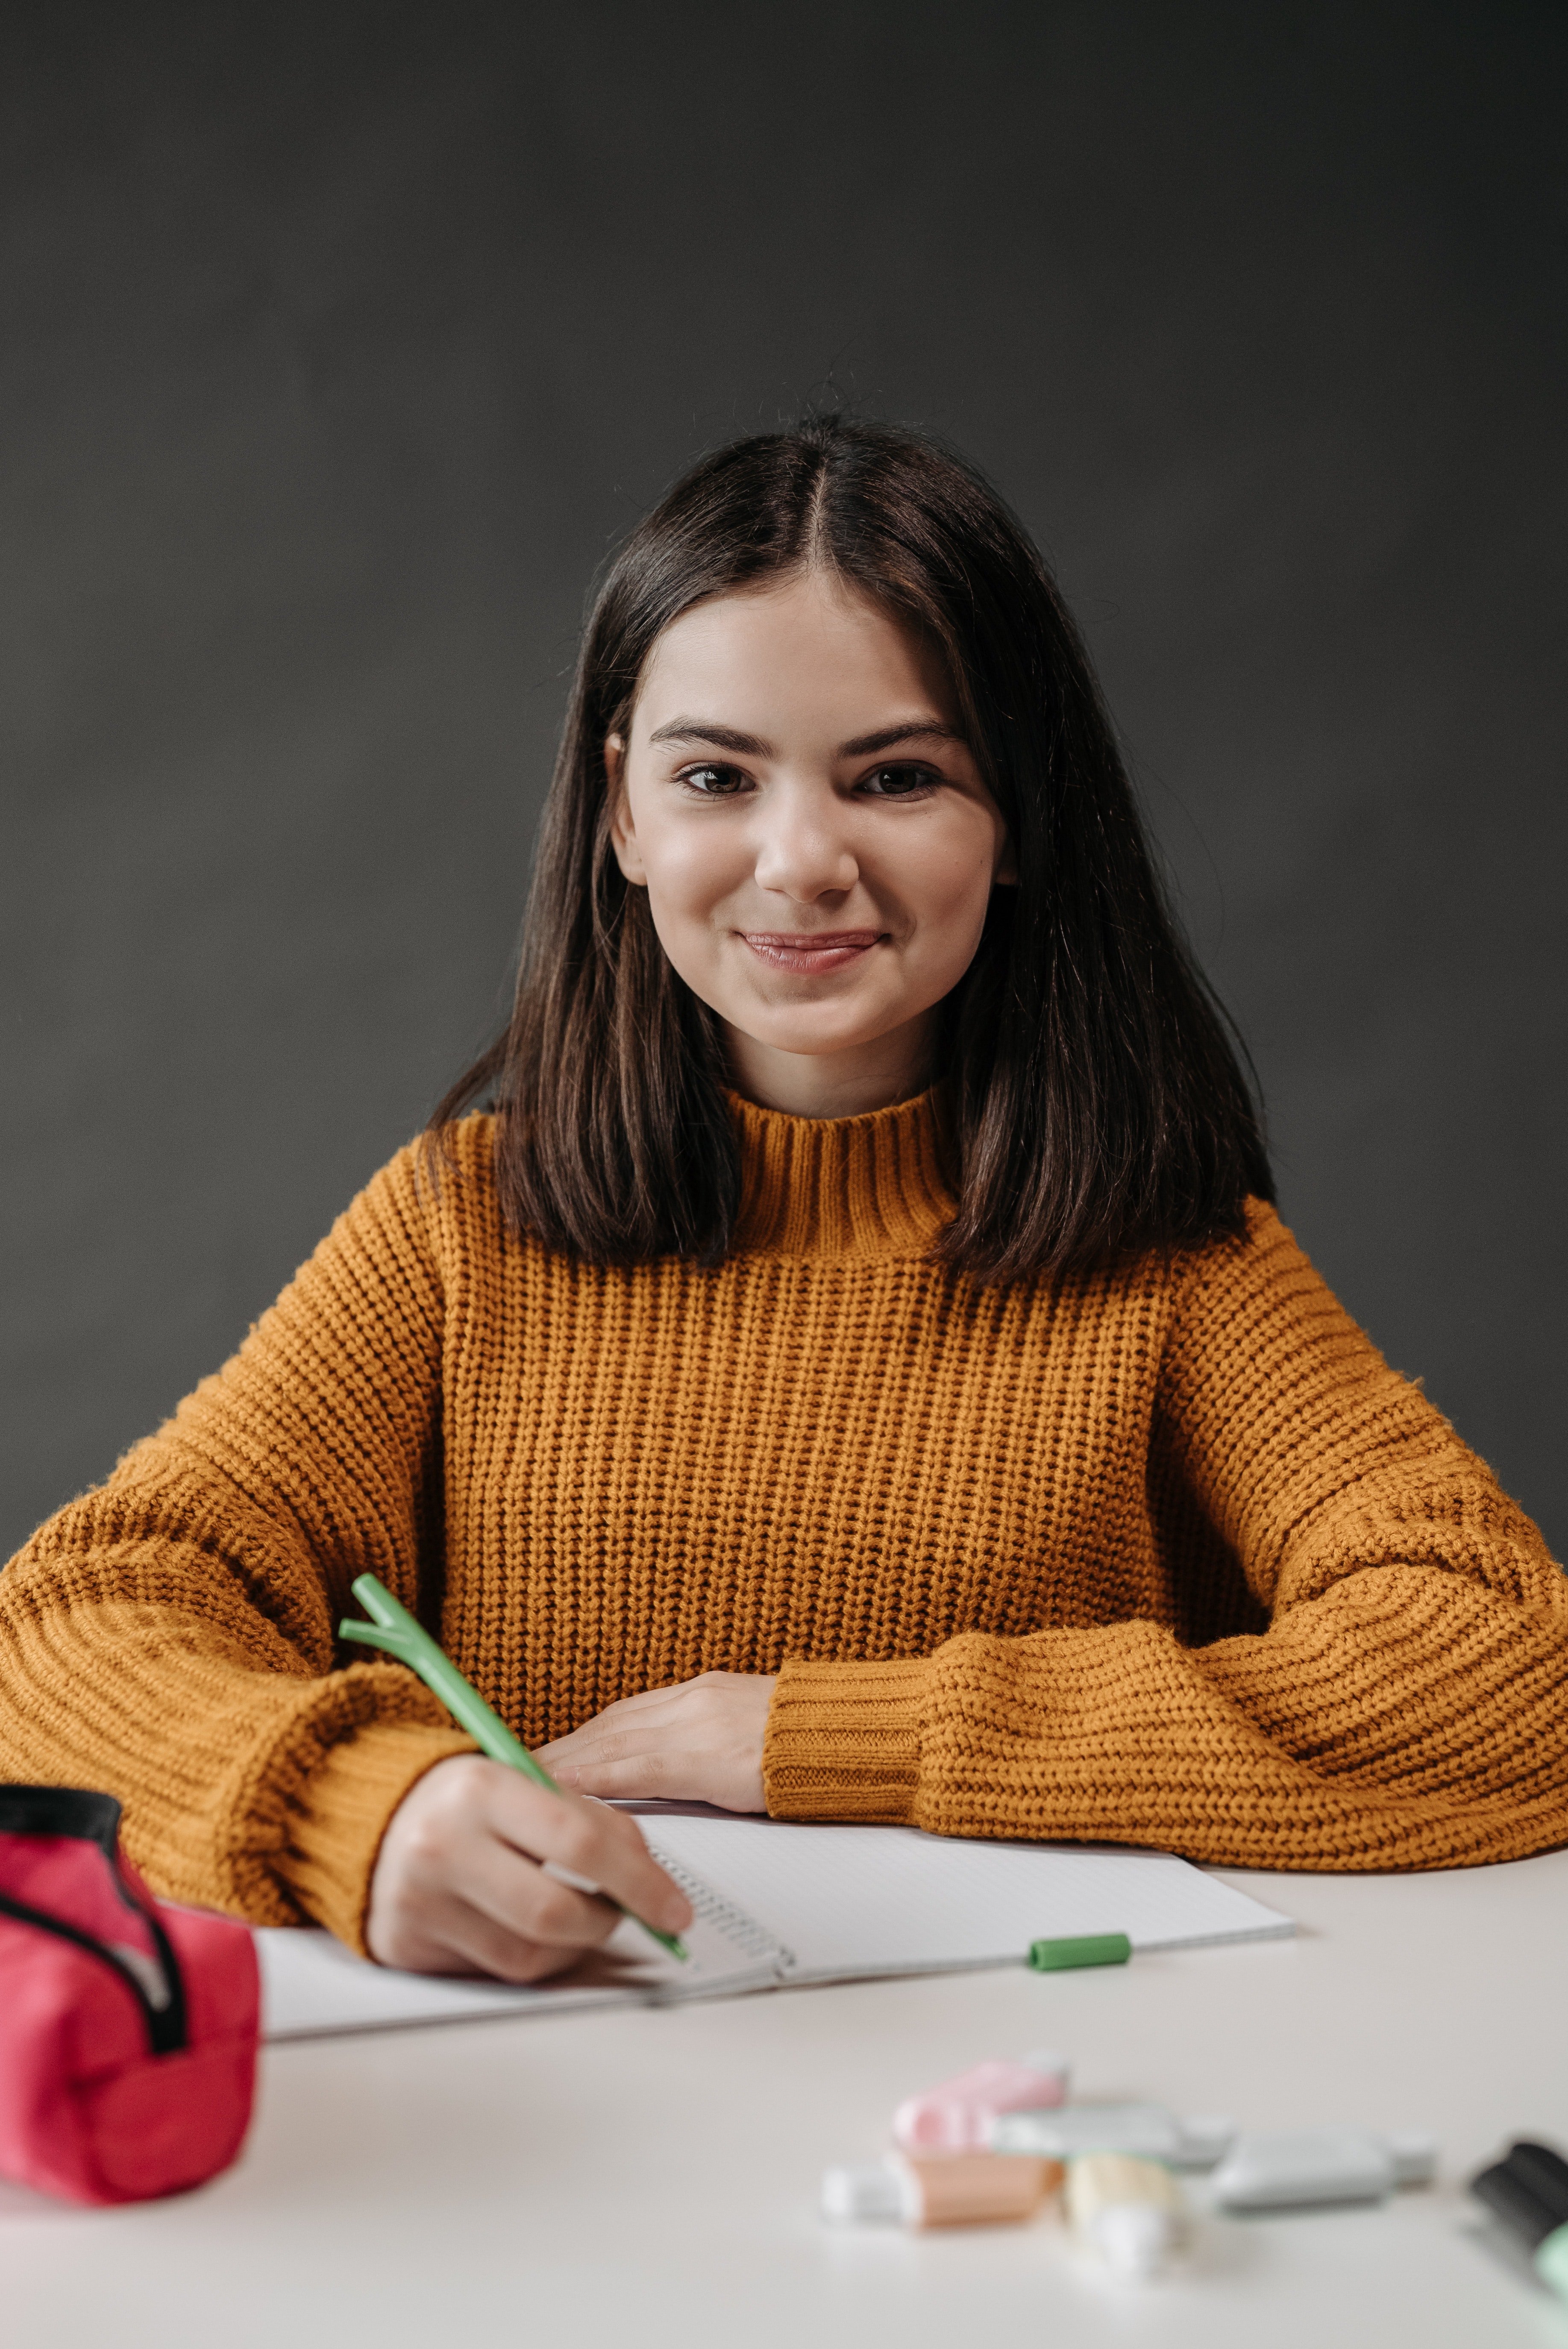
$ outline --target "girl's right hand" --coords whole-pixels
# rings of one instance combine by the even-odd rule
[[[387,1824],[373,1874],[365,1938],[377,1962],[419,1972],[489,1975],[517,1983],[531,1983],[562,1969],[609,1937],[621,1918],[610,1900],[572,1889],[542,1868],[547,1860],[601,1888],[633,1914],[661,1930],[678,1933],[692,1920],[689,1902],[651,1857],[633,1819],[578,1795],[552,1793],[507,1767],[474,1754],[441,1761],[416,1782]]]

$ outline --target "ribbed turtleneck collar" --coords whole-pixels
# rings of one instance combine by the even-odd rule
[[[766,1110],[733,1094],[728,1097],[741,1141],[743,1174],[742,1201],[736,1247],[753,1253],[838,1259],[922,1256],[954,1213],[954,1202],[942,1174],[933,1095],[929,1092],[884,1110],[843,1119],[809,1119]]]

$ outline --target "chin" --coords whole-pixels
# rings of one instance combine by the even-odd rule
[[[827,1060],[868,1048],[888,1031],[880,1028],[869,1033],[857,1031],[824,1038],[820,1030],[804,1032],[792,1029],[780,1032],[771,1032],[760,1025],[747,1031],[756,1042],[769,1049],[799,1058]]]

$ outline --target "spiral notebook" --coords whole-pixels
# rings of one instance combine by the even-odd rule
[[[273,2041],[450,2021],[742,1993],[784,1986],[1022,1965],[1035,1939],[1124,1931],[1137,1952],[1289,1936],[1295,1921],[1176,1857],[1138,1850],[999,1843],[931,1837],[911,1828],[784,1823],[648,1806],[639,1807],[650,1848],[687,1894],[696,1911],[686,1965],[660,1951],[631,1920],[624,1921],[603,1949],[566,1976],[536,1988],[408,1974],[365,1963],[323,1932],[272,1929],[260,1931],[265,2035]]]

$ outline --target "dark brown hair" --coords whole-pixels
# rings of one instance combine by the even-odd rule
[[[1018,884],[995,889],[977,954],[946,1006],[940,1102],[958,1210],[937,1247],[946,1263],[990,1280],[1079,1268],[1239,1230],[1245,1195],[1274,1195],[1259,1120],[1222,1010],[1181,942],[1164,900],[1108,714],[1078,633],[1026,532],[974,469],[923,435],[830,415],[726,447],[693,469],[635,530],[611,565],[589,617],[535,860],[514,1009],[507,1030],[438,1104],[433,1133],[489,1092],[498,1110],[494,1167],[507,1222],[592,1263],[631,1263],[675,1253],[712,1266],[727,1253],[738,1205],[739,1168],[717,1019],[672,969],[655,935],[645,891],[624,881],[611,846],[604,738],[627,733],[640,674],[659,633],[699,599],[757,585],[810,564],[826,564],[944,649],[975,758],[1007,823]]]

